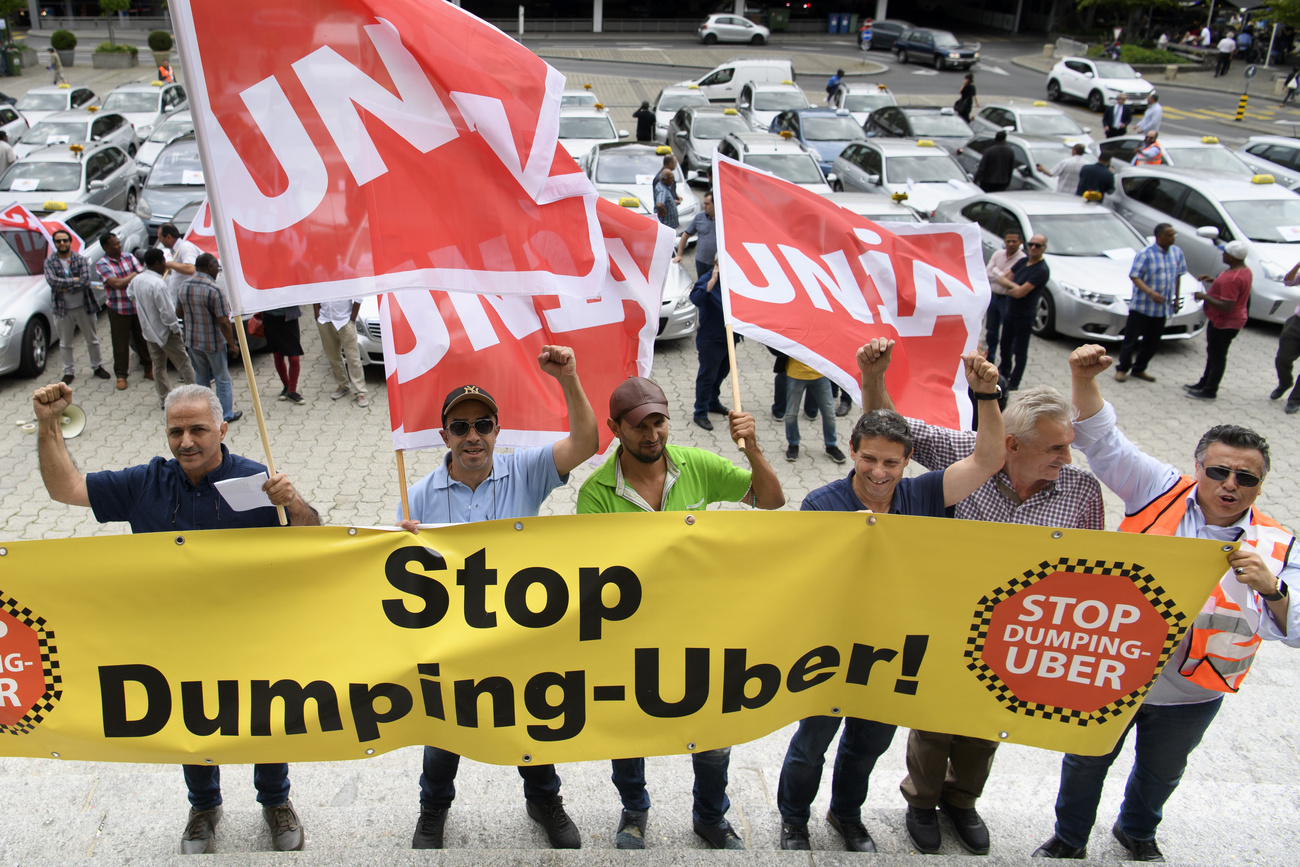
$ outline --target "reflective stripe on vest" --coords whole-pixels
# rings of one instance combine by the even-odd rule
[[[1237,692],[1249,669],[1261,640],[1258,633],[1256,612],[1242,610],[1224,591],[1223,582],[1236,582],[1236,576],[1229,571],[1216,586],[1192,625],[1186,658],[1180,666],[1179,673],[1202,688],[1224,692]],[[1192,477],[1182,476],[1170,489],[1121,523],[1120,531],[1156,535],[1173,536],[1186,512],[1186,498],[1196,483]],[[1249,528],[1241,542],[1253,547],[1272,573],[1278,576],[1288,560],[1295,538],[1281,526],[1252,507]],[[1256,595],[1256,605],[1262,613],[1267,605]]]

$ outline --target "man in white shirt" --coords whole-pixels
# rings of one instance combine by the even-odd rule
[[[182,326],[177,316],[175,300],[163,279],[167,272],[165,256],[160,249],[152,248],[144,253],[142,259],[145,270],[136,275],[128,285],[127,294],[135,305],[140,327],[146,342],[153,367],[155,385],[161,400],[165,400],[172,387],[167,374],[167,363],[169,359],[186,384],[195,384],[195,375],[184,344]]]
[[[1230,31],[1217,44],[1218,53],[1214,77],[1218,77],[1226,75],[1230,67],[1230,63],[1237,49],[1237,42]]]
[[[356,322],[361,304],[359,298],[320,302],[314,305],[315,316],[321,338],[323,351],[330,365],[337,386],[330,399],[337,400],[347,395],[350,389],[355,394],[358,407],[367,407],[369,403],[359,351]],[[346,373],[343,367],[346,360]]]
[[[1148,95],[1148,109],[1137,125],[1138,132],[1159,132],[1163,114],[1163,109],[1159,102],[1158,93],[1153,92]]]
[[[1208,24],[1202,28],[1200,34],[1200,43],[1201,47],[1208,47],[1211,45],[1212,35]]]
[[[1072,155],[1061,160],[1050,172],[1040,164],[1036,166],[1037,170],[1042,173],[1057,178],[1056,192],[1068,195],[1077,195],[1080,173],[1083,167],[1090,161],[1086,155],[1086,147],[1082,144],[1076,143],[1072,149]]]
[[[1007,315],[1008,298],[1005,287],[1000,284],[999,278],[1009,273],[1012,267],[1027,255],[1022,246],[1022,239],[1018,230],[1010,230],[1005,234],[1004,241],[1005,246],[993,254],[986,268],[992,292],[988,309],[986,313],[986,346],[987,358],[990,362],[994,362],[999,343],[1001,326]]]
[[[174,224],[168,223],[159,227],[158,238],[171,253],[171,257],[166,263],[166,283],[174,303],[177,298],[181,285],[196,274],[195,262],[202,251],[194,244],[183,239],[179,230]]]

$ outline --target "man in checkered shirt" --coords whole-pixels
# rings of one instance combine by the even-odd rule
[[[1130,377],[1153,383],[1156,378],[1145,371],[1156,352],[1162,338],[1167,318],[1173,315],[1181,306],[1179,283],[1183,274],[1187,273],[1186,261],[1182,250],[1174,244],[1176,233],[1171,224],[1161,223],[1154,228],[1155,243],[1141,251],[1134,259],[1129,275],[1133,285],[1124,335],[1115,375],[1117,381],[1124,382]]]
[[[228,423],[242,418],[242,411],[233,411],[233,389],[226,356],[236,345],[224,296],[214,280],[221,270],[218,261],[212,254],[203,253],[195,261],[195,275],[181,285],[178,296],[178,310],[185,322],[185,342],[194,370],[197,384],[206,386],[211,382],[221,404],[224,421]]]
[[[104,254],[96,263],[95,267],[106,289],[114,363],[114,372],[117,378],[116,388],[121,390],[127,387],[130,365],[130,347],[134,346],[146,379],[153,379],[152,360],[141,327],[134,302],[128,295],[128,287],[135,276],[143,271],[143,267],[133,254],[123,251],[120,239],[116,235],[106,234],[101,241]]]
[[[1068,398],[1051,388],[1039,387],[1016,392],[1003,413],[1006,431],[1006,461],[1002,470],[956,506],[956,518],[1072,529],[1104,530],[1104,511],[1100,484],[1092,475],[1071,465],[1074,411]],[[989,852],[989,833],[974,806],[990,773],[997,743],[978,738],[912,730],[909,736],[906,759],[909,772],[900,787],[908,806],[906,824],[911,840],[921,852],[938,852],[941,840],[936,808],[942,809],[951,819],[961,844],[978,855]],[[914,442],[913,460],[930,470],[941,470],[973,453],[976,435],[973,431],[956,431],[908,418]],[[863,410],[895,408],[883,382],[895,341],[876,338],[859,350],[857,359],[861,375]]]
[[[87,258],[72,251],[72,236],[67,230],[57,229],[51,236],[55,250],[44,262],[44,276],[51,289],[55,320],[60,340],[60,353],[63,369],[63,384],[69,384],[74,380],[75,362],[73,350],[73,338],[79,328],[85,339],[94,376],[107,380],[112,377],[103,367],[97,331],[97,315],[101,308],[91,285],[90,264]]]

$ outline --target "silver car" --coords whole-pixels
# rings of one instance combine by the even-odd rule
[[[985,104],[971,120],[971,127],[978,133],[994,134],[1000,130],[1031,136],[1056,139],[1067,145],[1082,144],[1091,152],[1096,153],[1095,142],[1090,133],[1092,127],[1082,127],[1067,113],[1042,101],[1036,101],[1031,104],[1003,103]]]
[[[137,167],[133,159],[119,147],[103,143],[91,143],[86,145],[52,145],[14,163],[0,178],[0,194],[5,194],[38,214],[48,212],[61,203],[85,202],[134,213],[139,197],[139,180]]]
[[[749,82],[742,86],[736,100],[736,108],[741,117],[746,120],[755,131],[765,132],[769,130],[772,120],[781,112],[786,110],[812,107],[802,90],[790,81],[779,83],[759,83]]]
[[[100,99],[93,91],[86,87],[62,84],[33,87],[17,100],[14,106],[26,119],[30,125],[34,125],[52,113],[100,105]]]
[[[1278,136],[1261,135],[1251,137],[1237,151],[1237,156],[1257,172],[1273,175],[1276,182],[1294,191],[1300,188],[1300,139]]]
[[[1006,142],[1014,151],[1015,167],[1008,188],[1010,190],[1037,190],[1056,191],[1073,194],[1074,190],[1057,190],[1058,179],[1049,174],[1038,171],[1037,166],[1041,165],[1050,172],[1063,160],[1072,156],[1072,147],[1055,138],[1023,135],[1007,135]],[[995,140],[995,134],[982,133],[962,147],[958,160],[973,177],[985,151]]]
[[[1264,176],[1244,179],[1212,175],[1204,172],[1160,167],[1126,168],[1117,178],[1115,194],[1107,197],[1106,205],[1116,210],[1143,233],[1151,234],[1158,223],[1168,222],[1177,230],[1177,242],[1186,256],[1189,272],[1198,275],[1216,275],[1223,270],[1221,245],[1233,240],[1249,241],[1250,249],[1246,262],[1253,275],[1249,307],[1250,318],[1282,324],[1295,312],[1300,288],[1283,286],[1284,275],[1300,258],[1300,196]]]
[[[1160,135],[1159,142],[1163,155],[1163,165],[1248,179],[1257,173],[1240,156],[1219,143],[1218,137],[1212,136]],[[1104,140],[1099,145],[1100,154],[1110,154],[1114,160],[1131,163],[1137,151],[1142,148],[1145,138],[1141,135],[1125,135]]]
[[[1018,231],[1025,240],[1037,232],[1045,235],[1049,244],[1045,258],[1051,272],[1048,285],[1035,296],[1034,334],[1045,337],[1058,333],[1088,341],[1115,342],[1121,340],[1133,287],[1128,275],[1133,258],[1150,243],[1112,210],[1071,195],[1042,192],[1011,192],[980,195],[940,206],[933,222],[974,222],[980,226],[985,259],[1004,246],[1005,232]],[[1203,287],[1191,274],[1184,275],[1180,288],[1181,308],[1166,324],[1164,339],[1186,339],[1201,333],[1206,325],[1201,303],[1192,296]]]
[[[671,144],[668,138],[668,127],[671,120],[682,108],[691,107],[707,106],[709,101],[698,85],[672,85],[661,89],[650,105],[655,117],[654,141]]]
[[[31,127],[13,146],[16,154],[20,159],[52,145],[84,144],[90,142],[103,142],[117,146],[133,156],[137,147],[137,139],[134,128],[125,116],[117,112],[101,111],[73,110],[53,113]]]
[[[859,126],[865,125],[868,116],[878,108],[897,105],[897,100],[886,84],[880,83],[853,81],[846,81],[841,83],[832,97],[831,107],[848,111]]]
[[[914,209],[907,207],[904,201],[893,197],[876,194],[853,192],[835,192],[825,196],[828,200],[853,213],[878,223],[914,223],[925,222]]]
[[[595,146],[579,159],[579,165],[591,180],[598,194],[617,203],[624,199],[637,199],[653,216],[654,200],[653,185],[655,177],[663,171],[664,158],[672,153],[668,146],[631,142],[612,142]],[[680,162],[674,172],[677,193],[681,200],[678,209],[679,226],[685,227],[700,209],[699,201],[687,185]]]
[[[15,372],[24,377],[38,376],[44,371],[55,332],[51,291],[43,276],[44,259],[51,253],[42,234],[9,228],[0,230],[0,374]],[[67,224],[86,243],[81,252],[94,264],[103,255],[102,242],[105,235],[114,234],[121,240],[123,249],[130,250],[145,245],[144,224],[133,215],[84,204],[74,204],[50,216]],[[104,295],[102,286],[96,285],[96,293],[102,302]]]
[[[141,140],[147,139],[158,125],[179,110],[188,109],[188,100],[183,84],[154,81],[119,85],[104,98],[103,111],[115,111],[124,115],[134,127],[137,135]]]
[[[667,128],[667,142],[685,171],[711,171],[713,151],[728,133],[746,133],[750,131],[748,124],[738,114],[735,108],[716,106],[689,106],[681,109],[674,115]]]
[[[559,143],[576,160],[598,143],[616,141],[629,135],[628,130],[616,130],[607,110],[598,103],[590,107],[576,106],[562,107],[560,111],[558,135]]]
[[[135,157],[142,174],[146,173],[166,146],[182,136],[190,133],[195,129],[191,111],[185,110],[176,112],[157,126],[149,137],[141,142]]]
[[[945,149],[927,140],[881,139],[850,143],[833,163],[831,173],[835,178],[833,185],[836,190],[882,194],[887,197],[895,196],[925,217],[929,217],[941,203],[974,195],[981,191],[968,178],[966,171]]]

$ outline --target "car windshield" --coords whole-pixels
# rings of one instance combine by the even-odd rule
[[[910,115],[913,136],[927,137],[931,136],[944,137],[971,137],[973,132],[963,119],[953,114],[943,114],[936,112],[930,112]]]
[[[1063,160],[1073,155],[1070,147],[1064,145],[1036,144],[1029,149],[1034,163],[1051,170]]]
[[[1078,257],[1095,257],[1105,255],[1107,251],[1130,249],[1136,252],[1146,246],[1142,238],[1115,214],[1109,211],[1099,209],[1092,213],[1065,215],[1044,215],[1032,217],[1032,225],[1034,233],[1046,235],[1049,240],[1048,252],[1054,255]]]
[[[1170,159],[1170,163],[1180,168],[1191,168],[1226,174],[1250,176],[1254,174],[1253,169],[1229,151],[1221,147],[1190,147],[1184,148],[1166,147],[1165,150]]]
[[[865,139],[865,134],[862,129],[850,116],[804,116],[803,121],[804,136],[806,140],[815,141],[847,141]]]
[[[1095,61],[1096,66],[1099,77],[1105,79],[1135,79],[1140,77],[1130,64],[1113,61]]]
[[[612,184],[648,185],[653,184],[655,175],[663,170],[663,157],[651,151],[643,151],[639,153],[624,153],[606,151],[598,156],[595,183]],[[675,172],[680,180],[684,180],[679,171]]]
[[[162,152],[149,174],[146,185],[150,188],[176,185],[203,186],[205,182],[202,167],[196,147],[175,146]]]
[[[121,112],[142,113],[155,112],[159,110],[160,92],[117,91],[109,94],[106,98],[103,105],[104,110],[113,110]]]
[[[0,179],[0,189],[18,192],[45,191],[79,191],[81,178],[81,164],[72,162],[31,162],[21,161],[11,166]]]
[[[180,136],[193,131],[194,127],[192,117],[172,117],[160,124],[148,140],[157,143],[166,143]]]
[[[943,31],[933,31],[934,41],[935,48],[956,48],[961,46],[961,42],[952,33]]]
[[[613,139],[617,138],[612,122],[608,117],[560,117],[558,138],[563,139]]]
[[[746,163],[795,184],[821,184],[825,182],[818,166],[810,155],[803,153],[797,154],[763,154],[749,155],[746,159]]]
[[[591,93],[585,92],[584,93],[562,94],[562,106],[593,106],[597,102],[595,95]]]
[[[872,94],[851,94],[847,95],[843,107],[852,112],[869,112],[879,108],[896,104],[892,95],[886,93]]]
[[[697,92],[680,93],[665,95],[658,101],[657,111],[675,111],[683,107],[708,105],[708,101],[705,97]]]
[[[89,123],[82,121],[72,122],[42,122],[35,125],[24,134],[20,140],[22,144],[43,146],[49,144],[85,142]]]
[[[19,111],[55,111],[65,109],[68,104],[68,97],[65,91],[60,93],[29,93],[19,98],[15,106]]]
[[[1083,130],[1074,120],[1065,114],[1055,113],[1021,114],[1020,119],[1023,132],[1030,135],[1042,135],[1046,136],[1065,135],[1083,135]]]
[[[891,184],[922,183],[942,183],[952,180],[964,181],[967,177],[961,167],[950,157],[940,154],[932,156],[903,156],[889,157],[886,163],[886,181]]]
[[[1227,201],[1221,203],[1231,219],[1250,241],[1269,243],[1300,243],[1300,198],[1291,197],[1286,199],[1274,199]]]
[[[692,130],[693,137],[702,140],[720,140],[729,132],[744,133],[752,130],[743,119],[736,115],[724,115],[720,117],[696,117]]]
[[[754,109],[761,111],[777,111],[809,107],[809,103],[802,92],[792,91],[780,91],[778,92],[761,92],[755,95],[754,104]]]

